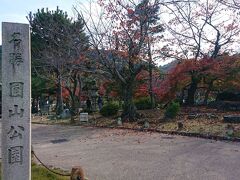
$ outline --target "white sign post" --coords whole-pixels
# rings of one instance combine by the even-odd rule
[[[28,24],[8,23],[3,22],[2,25],[2,180],[31,180],[31,109],[30,105],[31,99],[31,67],[30,44],[30,30]]]

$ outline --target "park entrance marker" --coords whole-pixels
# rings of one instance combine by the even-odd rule
[[[31,109],[30,105],[31,99],[31,68],[30,45],[30,30],[28,24],[11,23],[3,22],[2,25],[2,180],[31,180]]]

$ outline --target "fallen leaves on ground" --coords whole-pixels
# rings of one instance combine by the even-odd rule
[[[138,122],[125,122],[120,126],[117,125],[117,117],[102,117],[99,113],[91,114],[89,116],[89,123],[81,123],[77,119],[75,125],[91,126],[100,127],[105,127],[120,128],[118,127],[133,129],[143,129],[143,124],[139,122],[148,121],[151,129],[155,129],[165,131],[174,131],[194,133],[198,133],[210,135],[226,136],[228,124],[235,129],[233,135],[235,137],[240,137],[240,124],[229,124],[223,122],[223,116],[233,114],[240,114],[240,112],[224,112],[218,111],[214,109],[209,109],[205,107],[185,107],[187,108],[182,108],[180,113],[175,119],[171,119],[165,120],[163,117],[165,111],[157,109],[151,110],[143,110],[139,111],[142,117]],[[47,117],[37,117],[37,116],[33,118],[33,122],[52,124],[70,124],[70,119],[64,120],[48,120]],[[111,131],[115,136],[123,136],[130,135],[133,131],[124,130],[120,131],[119,130],[115,132]],[[201,116],[191,119],[187,118],[191,114],[200,114]],[[183,125],[183,128],[179,129],[178,124],[180,121]],[[207,115],[211,114],[215,116],[215,118],[211,118]],[[110,136],[110,134],[106,134],[103,136]]]

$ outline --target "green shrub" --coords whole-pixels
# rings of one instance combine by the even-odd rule
[[[143,97],[139,98],[135,100],[134,99],[134,103],[136,107],[138,110],[151,109],[151,101],[149,97]]]
[[[117,114],[119,109],[119,105],[115,103],[111,102],[109,103],[108,103],[102,107],[101,111],[100,109],[100,114],[103,116],[107,117],[108,116],[116,115]]]
[[[69,177],[57,175],[51,172],[44,167],[40,165],[38,165],[34,163],[32,163],[32,167],[31,170],[32,178],[30,179],[35,180],[69,180]],[[53,169],[54,172],[65,174],[69,174],[69,172],[66,172],[60,169]],[[0,172],[0,180],[1,180],[1,170]],[[0,163],[0,169],[1,167],[1,161]]]
[[[180,104],[177,102],[172,102],[168,107],[165,112],[165,118],[175,118],[180,110]]]

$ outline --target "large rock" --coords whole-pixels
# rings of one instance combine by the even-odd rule
[[[240,111],[240,93],[238,92],[221,92],[223,93],[219,93],[216,98],[216,101],[209,103],[209,107],[218,109],[219,110],[225,110],[236,111]]]
[[[223,93],[219,93],[216,98],[216,101],[236,101],[240,102],[240,93],[238,92],[221,92]]]
[[[240,115],[228,115],[224,116],[224,122],[227,123],[240,123]]]
[[[209,105],[209,107],[218,109],[219,110],[225,110],[236,111],[240,111],[240,101],[214,101],[216,102],[211,102]]]

